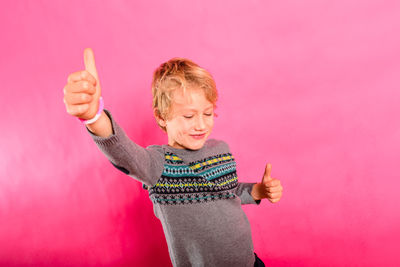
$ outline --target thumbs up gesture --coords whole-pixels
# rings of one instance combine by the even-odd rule
[[[280,180],[273,178],[271,178],[271,167],[272,167],[270,163],[269,162],[266,166],[265,172],[261,183],[254,184],[251,194],[255,200],[259,200],[265,198],[267,198],[271,203],[275,203],[279,201],[282,195],[283,188],[281,185]]]
[[[65,104],[67,113],[71,115],[85,120],[92,119],[97,113],[99,106],[99,99],[101,95],[101,89],[95,64],[94,54],[91,48],[86,48],[84,51],[84,58],[85,70],[78,71],[70,74],[68,77],[66,86],[64,88],[64,98],[63,100]]]

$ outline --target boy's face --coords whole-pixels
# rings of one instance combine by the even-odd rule
[[[207,99],[203,90],[195,88],[195,89],[187,89],[185,95],[182,90],[177,90],[173,93],[169,116],[168,119],[164,120],[165,125],[168,137],[168,144],[175,148],[195,150],[202,148],[212,130],[214,122],[214,105],[209,101]]]

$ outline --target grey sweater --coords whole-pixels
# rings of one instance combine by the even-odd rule
[[[255,260],[250,225],[246,215],[242,209],[240,204],[260,204],[256,201],[250,195],[254,183],[239,183],[237,178],[235,161],[226,142],[209,139],[201,149],[195,151],[174,148],[167,145],[154,145],[144,148],[132,142],[112,117],[109,111],[105,110],[112,123],[113,134],[105,139],[95,135],[88,130],[95,143],[113,165],[121,171],[142,183],[144,188],[149,191],[149,196],[153,203],[155,216],[160,220],[165,234],[170,256],[173,266],[221,266],[239,267],[254,266]]]

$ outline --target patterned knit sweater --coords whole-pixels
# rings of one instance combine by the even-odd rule
[[[104,110],[112,122],[113,134],[106,138],[99,137],[88,131],[98,147],[116,168],[142,183],[144,188],[149,191],[149,196],[153,203],[155,216],[160,220],[165,234],[170,256],[173,266],[224,266],[237,267],[253,266],[255,260],[250,226],[247,217],[242,209],[240,204],[259,204],[261,201],[254,201],[250,194],[254,183],[239,183],[236,172],[236,164],[228,146],[225,142],[212,139],[208,140],[202,148],[195,151],[174,148],[167,145],[155,145],[144,148],[131,141],[113,118],[108,110]]]

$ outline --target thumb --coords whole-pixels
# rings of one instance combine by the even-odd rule
[[[93,50],[90,48],[86,48],[84,51],[84,60],[85,68],[89,73],[95,77],[97,82],[99,82],[95,61]]]
[[[271,171],[272,165],[269,163],[267,163],[265,170],[264,177],[263,175],[262,183],[264,184],[269,181],[272,180],[271,175]]]

